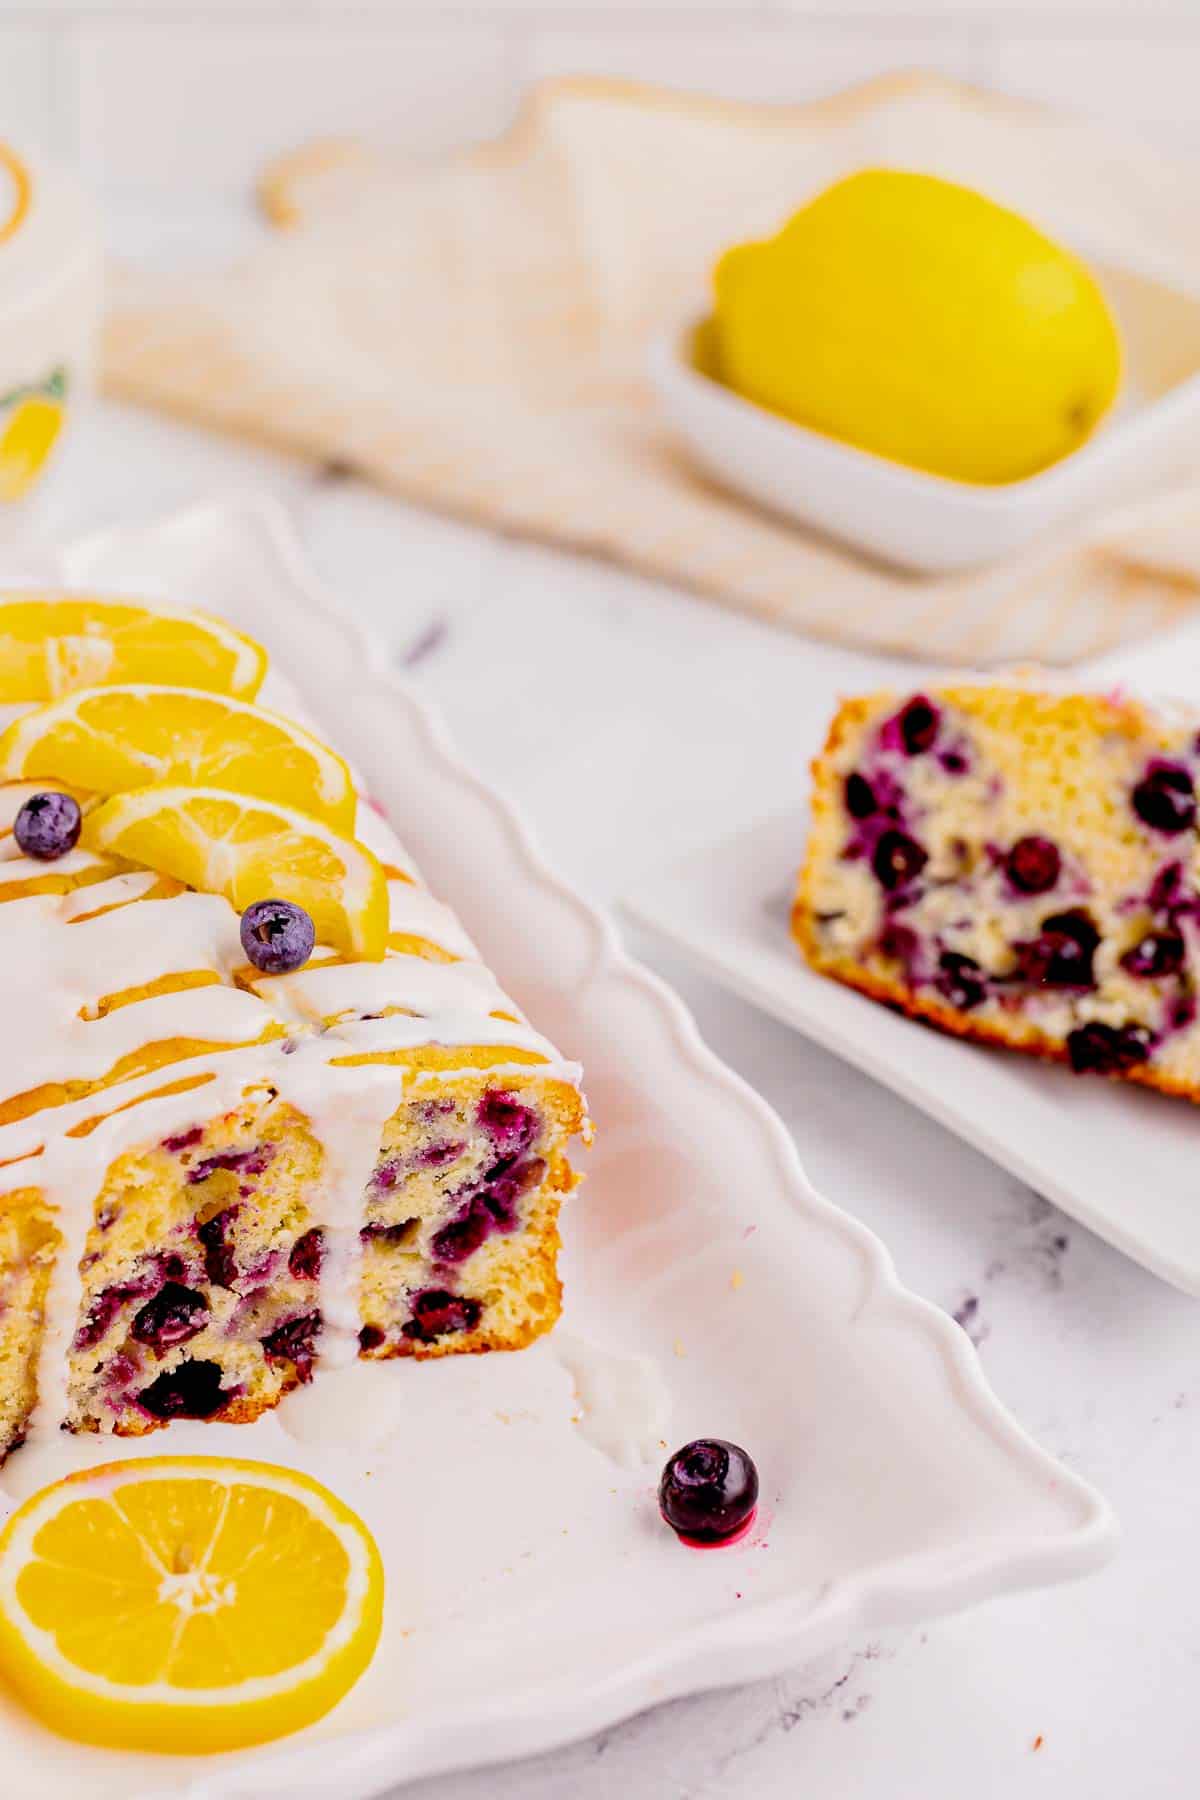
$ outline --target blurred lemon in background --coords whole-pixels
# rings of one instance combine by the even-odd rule
[[[0,398],[0,416],[7,408],[7,416],[0,425],[0,502],[16,501],[23,497],[37,479],[56,443],[64,422],[66,381],[64,371],[57,368],[48,380],[36,387],[18,390]]]
[[[993,484],[1023,479],[1054,463],[1084,442],[1113,402],[1120,380],[1121,354],[1117,329],[1099,286],[1081,262],[1017,215],[968,189],[931,176],[872,169],[838,182],[793,216],[774,238],[729,249],[715,269],[716,308],[705,356],[724,382],[746,398],[810,428],[912,467],[966,482]]]

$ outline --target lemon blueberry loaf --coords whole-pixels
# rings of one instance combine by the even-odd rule
[[[519,1347],[553,1324],[559,1309],[557,1209],[574,1182],[567,1143],[588,1128],[578,1075],[502,992],[453,914],[433,897],[383,819],[356,795],[345,764],[301,726],[256,704],[263,653],[217,622],[98,601],[26,596],[0,602],[0,703],[11,721],[0,740],[0,1303],[0,1458],[27,1437],[64,1428],[138,1435],[178,1418],[249,1421],[327,1364]]]
[[[838,711],[814,771],[813,823],[793,915],[794,935],[814,968],[949,1031],[1068,1062],[1076,1072],[1119,1076],[1200,1100],[1200,1035],[1196,1023],[1196,986],[1200,955],[1200,857],[1197,852],[1198,720],[1183,713],[1156,712],[1130,697],[1041,692],[1006,685],[957,685],[904,696],[884,693],[848,700]]]

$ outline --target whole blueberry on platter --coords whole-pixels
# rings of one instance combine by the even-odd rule
[[[19,809],[14,824],[14,836],[18,846],[25,855],[46,861],[57,859],[75,847],[80,835],[82,819],[79,805],[71,795],[60,791],[48,791],[32,795]]]
[[[742,1533],[753,1518],[759,1491],[759,1478],[753,1459],[740,1446],[721,1439],[697,1439],[677,1450],[666,1462],[657,1494],[662,1517],[683,1540],[698,1544],[718,1544]]]
[[[311,955],[315,941],[313,921],[304,909],[286,900],[265,899],[251,904],[242,915],[240,926],[241,943],[247,957],[254,967],[265,973],[280,974],[292,972],[303,966]]]

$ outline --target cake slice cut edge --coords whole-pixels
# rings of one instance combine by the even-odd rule
[[[1200,1048],[1195,999],[1200,957],[1200,869],[1196,829],[1199,717],[1179,706],[1156,708],[1126,693],[1075,693],[1015,684],[958,682],[907,693],[884,691],[843,701],[813,767],[812,822],[792,915],[793,936],[814,969],[916,1019],[980,1043],[1004,1046],[1197,1101],[1200,1097]]]

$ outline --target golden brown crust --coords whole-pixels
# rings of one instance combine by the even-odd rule
[[[301,1385],[298,1374],[282,1380],[278,1388],[257,1398],[239,1396],[212,1418],[211,1423],[232,1424],[251,1424],[265,1413],[274,1409],[285,1396]],[[175,1421],[168,1419],[155,1419],[147,1415],[144,1419],[127,1420],[112,1427],[111,1435],[126,1438],[139,1438],[166,1428]],[[100,1430],[99,1422],[94,1418],[86,1418],[71,1428],[75,1432],[98,1434]]]

